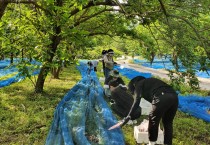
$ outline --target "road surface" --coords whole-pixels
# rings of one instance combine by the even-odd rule
[[[169,80],[169,78],[167,74],[168,74],[168,71],[167,71],[163,69],[155,69],[142,66],[137,64],[129,63],[129,60],[117,60],[116,62],[121,65],[127,68],[131,68],[137,71],[142,72],[150,73],[154,76],[157,76],[161,78],[165,78],[165,79]],[[200,89],[203,90],[210,90],[210,79],[206,78],[202,78],[198,77]]]

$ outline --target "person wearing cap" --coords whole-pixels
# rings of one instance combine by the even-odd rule
[[[114,51],[111,49],[109,49],[106,54],[104,58],[104,62],[105,66],[104,70],[105,74],[105,81],[107,79],[111,70],[113,70],[114,65],[113,54],[114,56]]]
[[[135,87],[133,92],[135,100],[126,118],[124,118],[124,123],[122,124],[126,124],[131,118],[131,115],[138,109],[140,102],[142,96],[145,100],[146,100],[152,104],[152,109],[149,115],[149,123],[148,127],[149,141],[149,145],[154,145],[156,140],[157,140],[158,134],[158,129],[161,118],[162,120],[164,131],[164,144],[170,145],[172,144],[173,124],[173,120],[175,116],[178,106],[178,96],[176,92],[172,87],[161,80],[160,80],[156,78],[146,78],[142,77],[135,80],[131,83],[131,87]]]
[[[109,85],[108,85],[110,81],[115,80],[113,81],[117,81],[115,82],[119,84],[117,85],[122,84],[120,85],[125,85],[124,81],[122,79],[119,74],[119,71],[117,70],[111,70],[109,76],[105,81],[104,85],[105,95],[106,96],[109,98],[110,98],[111,94],[109,87]]]
[[[126,117],[130,110],[134,101],[132,94],[130,94],[130,93],[125,85],[119,84],[116,80],[112,80],[109,82],[109,86],[111,93],[111,98],[113,101],[111,105],[112,110],[119,116],[123,118]],[[130,114],[131,118],[131,120],[134,120],[140,117],[141,115],[141,110],[140,105],[137,109]]]

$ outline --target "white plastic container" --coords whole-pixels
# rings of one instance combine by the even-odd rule
[[[152,104],[144,99],[145,98],[141,98],[140,105],[140,106],[142,109],[142,113],[140,114],[145,115],[149,115],[149,114],[152,109]]]
[[[148,132],[140,132],[138,128],[138,126],[134,126],[134,138],[135,138],[137,143],[149,143]],[[164,138],[163,131],[160,129],[159,128],[158,137],[156,143],[157,144],[163,144],[164,140]]]

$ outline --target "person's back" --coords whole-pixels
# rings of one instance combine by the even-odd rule
[[[121,117],[126,117],[126,116],[129,112],[131,107],[132,107],[134,100],[133,96],[132,95],[127,89],[125,86],[119,85],[114,81],[112,81],[108,84],[113,87],[115,88],[111,90],[111,99],[113,99],[115,103],[111,105],[112,110]],[[135,112],[131,114],[131,120],[133,120],[139,117],[140,117],[141,113],[141,109],[139,106],[138,108]]]
[[[140,81],[137,81],[135,85],[137,87],[135,87],[136,89],[135,90],[138,95],[138,93],[142,93],[141,96],[146,100],[150,102],[152,102],[153,97],[156,93],[157,95],[163,92],[168,93],[172,93],[176,94],[175,90],[169,85],[161,80],[160,80],[156,78],[148,78]]]
[[[109,91],[109,86],[108,85],[110,81],[115,81],[115,83],[119,85],[120,84],[125,85],[124,81],[122,79],[119,74],[119,71],[117,70],[111,70],[109,75],[107,79],[105,79],[104,86],[104,90],[105,88],[104,93],[105,91],[105,97],[106,95],[109,99],[111,95],[110,89]]]
[[[152,103],[152,109],[150,113],[149,114],[149,124],[148,128],[149,138],[149,144],[154,144],[157,139],[158,133],[158,129],[161,118],[163,120],[162,121],[164,129],[164,144],[168,144],[170,145],[172,144],[173,124],[173,120],[175,116],[178,106],[178,96],[175,90],[169,85],[163,81],[156,78],[148,78],[140,81],[138,81],[134,84],[135,88],[135,102],[134,102],[130,111],[125,120],[128,121],[130,117],[129,117],[132,113],[136,111],[136,110],[139,106],[140,101],[142,97],[146,100]]]

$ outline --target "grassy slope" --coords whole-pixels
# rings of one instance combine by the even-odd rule
[[[46,93],[40,94],[33,94],[33,88],[32,83],[27,79],[21,82],[13,84],[9,86],[0,89],[0,144],[3,145],[23,145],[42,145],[44,144],[53,119],[53,115],[55,108],[59,102],[69,90],[71,88],[80,80],[80,73],[76,70],[75,66],[70,66],[72,67],[67,68],[62,72],[59,80],[52,79],[49,75],[46,80],[44,89]],[[201,145],[206,145],[210,144],[210,131],[209,133],[210,124],[180,112],[178,112],[174,121],[174,141],[173,139],[175,145],[190,145],[194,144]],[[133,126],[126,125],[123,129],[127,145],[134,145],[136,144],[135,140],[133,136]],[[140,123],[142,119],[147,117],[143,116],[137,121]],[[98,76],[102,76],[102,73],[98,71]],[[128,82],[127,78],[123,78],[127,84]]]

